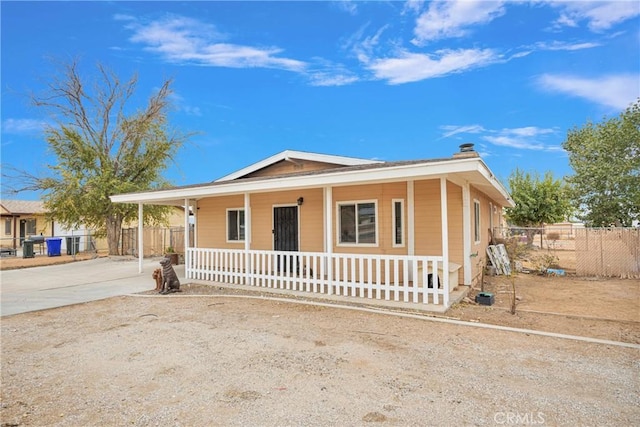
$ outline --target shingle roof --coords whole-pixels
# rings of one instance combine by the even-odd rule
[[[0,205],[7,211],[12,214],[43,214],[47,212],[42,201],[11,200],[0,200]]]

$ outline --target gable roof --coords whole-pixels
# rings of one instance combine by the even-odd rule
[[[118,203],[136,203],[184,205],[185,199],[197,199],[227,195],[231,195],[334,186],[361,185],[373,183],[395,182],[409,180],[432,179],[444,177],[453,182],[460,184],[468,183],[478,188],[503,206],[514,206],[513,201],[505,188],[489,169],[480,157],[457,157],[451,158],[386,162],[375,161],[337,168],[307,171],[282,175],[245,178],[240,180],[227,180],[151,191],[121,194],[111,196],[112,201]]]
[[[43,214],[47,212],[42,201],[11,200],[0,200],[0,206],[9,214]]]
[[[212,182],[223,182],[230,181],[250,175],[252,173],[273,165],[281,161],[300,160],[305,160],[342,166],[368,165],[369,164],[383,163],[384,162],[373,160],[323,154],[291,150],[286,150],[255,163],[237,171],[222,177]]]

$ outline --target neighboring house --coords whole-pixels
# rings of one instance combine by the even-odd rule
[[[42,201],[8,200],[0,200],[0,214],[2,221],[1,247],[15,249],[21,247],[24,240],[36,235],[41,239],[35,242],[42,245],[48,237],[62,237],[61,250],[66,251],[67,237],[74,236],[77,240],[77,250],[82,251],[86,250],[88,246],[90,231],[83,227],[69,229],[54,220],[47,218],[47,212]]]
[[[195,241],[185,252],[186,278],[291,290],[450,306],[450,291],[459,285],[470,285],[478,280],[491,229],[503,225],[502,209],[514,205],[507,191],[469,144],[464,144],[452,158],[384,162],[287,150],[210,183],[112,196],[113,202],[138,203],[141,213],[145,204],[170,205],[188,207],[195,212]]]
[[[52,232],[54,225],[52,221],[47,220],[46,215],[46,211],[41,201],[7,200],[0,200],[0,215],[2,223],[2,230],[1,247],[15,249],[21,246],[24,239],[34,235],[53,236]]]

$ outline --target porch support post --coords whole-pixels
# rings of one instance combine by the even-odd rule
[[[415,255],[415,215],[414,182],[415,181],[411,180],[407,182],[407,254],[412,256]]]
[[[244,201],[245,223],[245,229],[244,246],[247,251],[251,249],[251,234],[252,228],[250,200],[250,194],[245,192],[244,197]]]
[[[324,227],[325,243],[324,248],[326,255],[328,294],[333,294],[333,286],[332,281],[333,273],[332,269],[333,265],[332,257],[333,249],[333,223],[332,219],[333,209],[332,187],[325,187],[324,191],[325,223]]]
[[[187,197],[184,200],[184,248],[185,274],[186,278],[190,278],[190,267],[188,250],[189,246],[189,207],[190,201]]]
[[[324,197],[325,219],[324,235],[325,239],[324,247],[324,251],[329,254],[332,253],[333,249],[332,216],[332,187],[324,187]]]
[[[464,283],[466,286],[470,286],[472,277],[471,252],[471,212],[470,189],[470,184],[467,182],[462,185],[462,199],[463,243],[463,255],[464,263],[463,267],[464,277]]]
[[[449,300],[449,290],[450,286],[449,281],[449,256],[448,233],[448,210],[447,201],[448,197],[447,192],[447,182],[446,178],[442,177],[440,179],[441,207],[441,224],[442,244],[443,266],[443,288],[444,292],[443,299],[444,306],[448,308]]]
[[[251,280],[252,270],[252,266],[249,251],[251,248],[251,234],[252,226],[250,200],[250,193],[244,193],[244,204],[245,226],[244,246],[245,252],[244,261],[245,259],[245,284],[249,285],[253,285]]]
[[[144,251],[143,228],[143,204],[138,202],[138,272],[141,273],[143,272],[143,262]]]
[[[193,211],[194,227],[194,248],[198,248],[198,235],[197,231],[198,227],[198,217],[197,215],[198,211],[197,204],[197,200],[193,200],[192,207]]]

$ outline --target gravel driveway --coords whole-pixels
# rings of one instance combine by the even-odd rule
[[[20,314],[2,318],[2,398],[0,413],[3,425],[221,426],[238,425],[248,426],[469,425],[635,425],[640,416],[639,349],[447,324],[357,311],[251,298],[170,295],[165,297],[126,296],[33,313]]]

